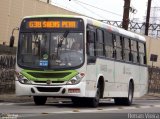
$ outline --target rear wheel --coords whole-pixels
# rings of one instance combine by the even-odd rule
[[[130,82],[129,86],[128,97],[126,99],[126,105],[128,105],[128,106],[132,104],[133,99],[133,95],[134,91],[133,83]]]
[[[132,104],[133,96],[134,89],[133,85],[134,84],[130,82],[129,87],[128,93],[128,97],[126,98],[114,98],[114,101],[116,105],[127,105],[128,106]]]
[[[47,99],[47,97],[43,96],[34,96],[33,99],[34,99],[34,103],[37,105],[44,105],[46,103]]]

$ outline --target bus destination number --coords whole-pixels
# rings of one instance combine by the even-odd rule
[[[31,28],[77,28],[77,22],[75,21],[29,21],[28,23],[28,27]]]

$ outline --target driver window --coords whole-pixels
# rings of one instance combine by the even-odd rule
[[[73,41],[71,48],[71,50],[79,51],[83,50],[82,49],[81,43],[77,41]]]
[[[63,39],[64,38],[60,38],[63,36],[63,33],[52,33],[51,39],[50,50],[50,56],[51,60],[50,63],[53,67],[54,65],[67,66],[76,66],[80,65],[83,61],[83,33],[74,33],[70,32],[67,37]],[[61,41],[61,44],[59,48],[58,45],[60,43]]]

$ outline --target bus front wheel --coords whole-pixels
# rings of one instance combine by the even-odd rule
[[[98,107],[100,98],[100,89],[98,85],[96,95],[95,97],[90,99],[89,103],[91,107]]]
[[[43,96],[34,96],[33,99],[34,99],[34,103],[37,105],[44,105],[46,103],[47,99],[47,97]]]

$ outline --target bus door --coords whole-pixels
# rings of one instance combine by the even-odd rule
[[[96,76],[97,78],[96,69],[96,63],[95,48],[95,41],[96,35],[95,31],[89,29],[87,32],[87,63],[86,72],[87,76],[86,81],[87,83],[86,88],[87,92],[86,92],[87,94],[85,95],[92,96],[90,95],[94,96],[94,93],[90,93],[94,90],[97,90],[95,89],[96,87]]]

